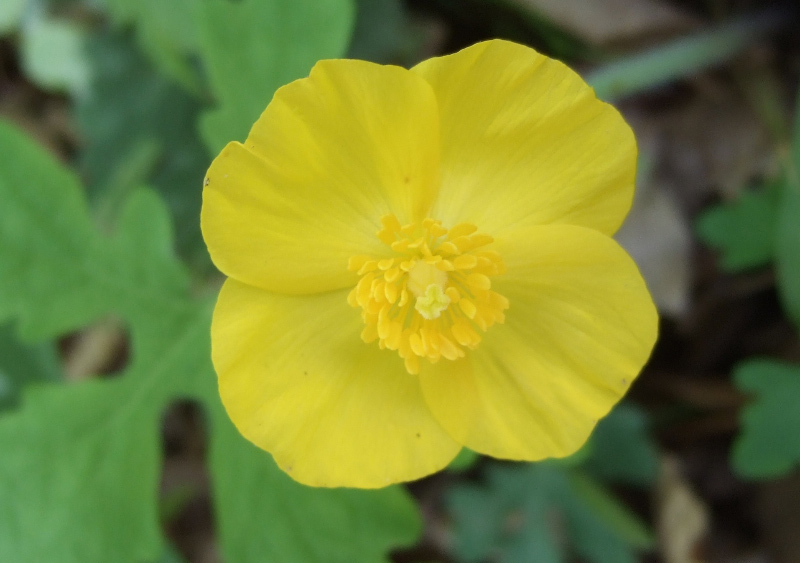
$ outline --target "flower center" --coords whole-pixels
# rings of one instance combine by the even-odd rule
[[[435,363],[442,357],[452,360],[465,356],[465,348],[475,349],[481,340],[479,331],[484,332],[493,324],[505,322],[504,312],[509,306],[508,299],[491,290],[490,276],[504,273],[506,267],[498,253],[482,248],[494,242],[492,237],[478,232],[476,226],[464,222],[447,229],[438,221],[429,218],[417,224],[402,225],[393,214],[382,218],[383,229],[376,236],[392,250],[388,257],[353,256],[347,267],[362,277],[347,298],[350,305],[361,308],[365,327],[360,337],[368,343],[378,340],[381,349],[397,350],[409,373],[418,374],[420,357]]]

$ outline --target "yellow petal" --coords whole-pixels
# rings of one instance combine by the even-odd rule
[[[212,163],[205,182],[201,222],[204,237],[216,267],[232,278],[272,291],[295,294],[332,290],[355,284],[356,278],[346,267],[353,255],[378,254],[386,250],[375,234],[381,230],[380,217],[392,213],[405,223],[423,219],[438,182],[439,145],[438,114],[432,89],[422,78],[404,69],[351,60],[319,61],[309,76],[281,88],[253,128],[245,144],[230,143]]]
[[[229,279],[220,293],[212,324],[212,356],[219,379],[220,393],[227,412],[240,432],[256,445],[270,452],[280,467],[299,482],[313,486],[375,488],[397,482],[417,479],[445,467],[461,448],[435,421],[422,396],[418,379],[408,373],[397,353],[364,343],[359,336],[363,326],[359,313],[347,304],[347,291],[300,297],[273,294]]]
[[[494,277],[496,291],[510,299],[505,324],[492,326],[477,349],[458,362],[423,365],[420,375],[425,398],[438,420],[455,439],[471,449],[500,458],[531,460],[570,455],[585,442],[594,426],[624,394],[648,358],[657,336],[657,313],[636,265],[615,241],[598,232],[581,227],[560,225],[523,229],[524,240],[497,239],[497,250],[506,262],[508,273]]]
[[[629,127],[614,108],[600,101],[578,75],[560,62],[548,58],[527,47],[501,40],[493,40],[474,45],[452,55],[427,60],[412,69],[433,86],[440,109],[442,146],[442,181],[439,197],[431,214],[446,224],[467,221],[496,236],[506,229],[538,224],[563,223],[587,226],[611,234],[617,230],[629,209],[633,193],[636,156],[635,140]]]

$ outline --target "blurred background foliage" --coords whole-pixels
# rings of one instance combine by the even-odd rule
[[[800,27],[794,2],[729,0],[4,0],[0,2],[0,561],[77,563],[278,562],[516,563],[739,562],[800,562],[800,340],[800,125],[793,126],[800,73]],[[660,344],[629,397],[601,422],[586,447],[569,459],[531,464],[497,462],[464,451],[445,472],[406,486],[370,491],[308,489],[292,481],[233,430],[217,398],[208,342],[210,311],[220,282],[201,240],[198,221],[203,175],[214,154],[230,139],[243,139],[277,87],[307,74],[316,59],[346,56],[405,66],[494,36],[520,41],[568,63],[584,75],[602,99],[616,103],[638,134],[640,157],[636,202],[618,238],[639,262],[663,315]]]

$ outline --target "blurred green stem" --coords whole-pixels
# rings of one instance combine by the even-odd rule
[[[95,205],[95,216],[98,223],[104,231],[108,232],[112,230],[123,204],[134,188],[140,187],[155,167],[163,147],[156,139],[148,138],[135,142],[123,159],[113,175],[102,190],[97,191],[102,195]]]
[[[713,28],[695,35],[681,38],[644,52],[623,58],[595,70],[586,77],[588,83],[594,87],[598,97],[607,101],[615,100],[686,76],[729,59],[765,35],[775,32],[792,22],[795,17],[794,12],[786,10],[772,10],[749,16]]]

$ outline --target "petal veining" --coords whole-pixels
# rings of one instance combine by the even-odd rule
[[[628,211],[632,200],[636,160],[636,143],[631,129],[613,107],[598,100],[593,91],[576,73],[558,61],[546,57],[527,47],[506,41],[494,40],[477,44],[452,55],[427,60],[413,68],[433,86],[440,109],[442,145],[442,182],[438,199],[431,213],[445,223],[469,221],[498,236],[504,230],[539,224],[562,223],[588,226],[610,235],[617,230]]]
[[[438,366],[423,366],[420,375],[426,400],[444,428],[467,447],[492,456],[511,459],[532,460],[570,455],[584,443],[598,420],[622,397],[648,358],[657,335],[657,313],[636,265],[615,241],[595,231],[577,226],[558,225],[525,229],[524,245],[515,240],[496,239],[496,245],[506,261],[507,275],[497,277],[495,285],[514,304],[506,313],[506,322],[486,334],[481,347],[443,369]]]
[[[238,430],[256,445],[270,452],[280,467],[298,481],[313,486],[375,488],[397,482],[417,479],[445,467],[461,448],[434,419],[423,399],[418,379],[408,374],[397,354],[365,344],[359,336],[362,326],[358,313],[347,305],[347,291],[297,297],[274,294],[228,279],[220,294],[212,325],[212,353],[223,403]]]
[[[352,284],[353,274],[346,269],[349,256],[381,250],[374,233],[381,229],[379,218],[390,212],[406,221],[419,220],[429,207],[438,186],[439,145],[438,112],[431,87],[420,77],[399,67],[383,66],[361,61],[333,60],[317,63],[309,77],[280,88],[243,145],[231,142],[213,162],[206,177],[201,223],[205,239],[214,262],[223,273],[248,284],[281,293],[296,294],[333,290]]]

